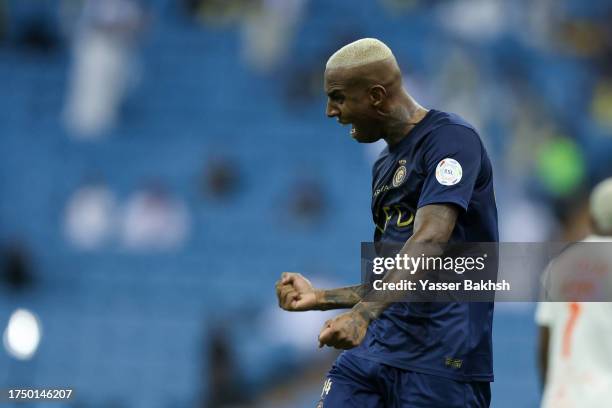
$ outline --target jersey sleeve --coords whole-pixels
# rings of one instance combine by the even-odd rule
[[[459,125],[447,125],[435,130],[427,139],[424,146],[423,165],[425,178],[418,204],[418,208],[431,204],[451,203],[467,210],[474,188],[476,180],[480,172],[482,157],[482,147],[479,137],[472,129]]]

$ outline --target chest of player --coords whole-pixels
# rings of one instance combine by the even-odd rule
[[[385,236],[391,239],[403,240],[411,235],[417,206],[425,178],[425,174],[419,160],[409,154],[395,155],[390,155],[375,167],[372,194],[372,215],[377,231],[377,240]]]

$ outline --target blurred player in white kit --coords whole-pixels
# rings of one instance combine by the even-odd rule
[[[611,301],[612,275],[612,178],[608,178],[596,186],[590,197],[590,208],[594,232],[582,242],[602,242],[602,244],[579,244],[571,246],[556,259],[547,270],[549,298],[556,301],[539,303],[536,313],[536,321],[540,327],[539,340],[539,354],[540,372],[544,387],[541,408],[599,408],[612,405],[609,398],[612,390],[612,305]],[[572,300],[576,298],[606,300],[599,302],[557,301],[567,299],[568,295]]]

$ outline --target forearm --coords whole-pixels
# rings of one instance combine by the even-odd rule
[[[370,321],[376,319],[386,309],[393,303],[409,301],[405,293],[386,292],[382,294],[379,292],[371,291],[364,294],[361,301],[355,305],[354,310]],[[406,242],[398,254],[403,257],[405,254],[408,258],[429,257],[435,257],[440,256],[443,252],[443,245],[435,243],[428,239],[424,240],[414,236]],[[393,269],[386,273],[382,280],[383,283],[397,283],[417,280],[422,272],[421,270],[410,271],[405,269]]]
[[[317,310],[327,310],[347,308],[351,308],[362,300],[366,292],[366,285],[356,285],[352,286],[332,289],[322,290],[316,290],[317,306]]]
[[[319,346],[327,345],[342,349],[348,349],[358,346],[366,336],[368,327],[371,322],[379,317],[382,312],[398,299],[377,299],[376,296],[372,296],[373,292],[363,293],[369,289],[369,285],[348,287],[321,292],[322,297],[327,300],[320,303],[330,308],[349,307],[354,304],[351,311],[342,314],[333,319],[327,321],[319,335]],[[410,256],[418,256],[422,245],[416,245],[417,240],[409,240],[399,253],[403,252]],[[388,282],[395,282],[405,278],[410,278],[410,272],[407,277],[402,270],[398,269],[388,273],[384,280]],[[440,246],[431,245],[432,249]],[[399,301],[406,301],[406,299],[399,299]]]
[[[400,256],[411,258],[440,256],[443,252],[443,246],[448,242],[455,224],[458,213],[456,208],[450,205],[429,205],[418,210],[415,217],[414,233],[406,242],[399,252]],[[400,301],[410,301],[404,297],[398,299],[387,293],[382,299],[379,293],[369,292],[363,296],[362,300],[354,306],[354,310],[369,322],[379,317],[381,313],[393,303]],[[382,279],[384,283],[396,283],[404,281],[412,281],[416,280],[420,270],[395,269],[388,272]]]

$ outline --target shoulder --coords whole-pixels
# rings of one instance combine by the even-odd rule
[[[458,115],[444,112],[437,112],[429,125],[426,133],[421,142],[421,147],[425,155],[432,154],[439,152],[468,154],[478,157],[483,153],[484,146],[479,135],[474,127]]]
[[[432,142],[438,141],[445,142],[449,142],[449,139],[456,139],[458,138],[465,142],[474,141],[480,142],[480,137],[475,127],[458,114],[440,111],[436,111],[429,130],[430,138]]]
[[[476,132],[475,127],[472,125],[465,119],[461,116],[455,113],[440,111],[434,111],[432,123],[432,127],[436,128],[448,125],[462,126]]]

